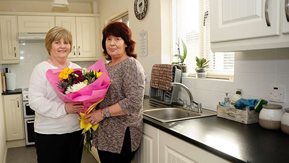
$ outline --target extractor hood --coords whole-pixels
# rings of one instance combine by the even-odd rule
[[[19,33],[18,35],[18,39],[19,41],[24,40],[44,40],[46,36],[46,33]]]

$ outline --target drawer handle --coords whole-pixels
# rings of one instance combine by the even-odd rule
[[[27,124],[31,124],[34,123],[34,120],[29,120],[28,119]]]
[[[80,46],[78,46],[78,51],[80,56]]]
[[[14,51],[15,57],[17,56],[16,51],[16,47],[14,47]]]
[[[269,18],[268,7],[268,0],[266,0],[265,3],[265,18],[267,26],[270,27],[271,25]]]
[[[289,21],[289,0],[285,0],[285,13],[287,21],[288,23]]]
[[[73,46],[73,55],[76,55],[75,50],[75,46]]]
[[[203,26],[207,25],[206,24],[206,20],[208,17],[208,12],[207,10],[204,14],[203,22]]]

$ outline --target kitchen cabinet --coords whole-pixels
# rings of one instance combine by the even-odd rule
[[[289,34],[289,0],[282,0],[281,3],[281,11],[283,10],[284,11],[285,9],[285,12],[281,12],[282,19],[281,21],[282,23],[282,30],[283,34]]]
[[[17,28],[17,17],[15,16],[0,16],[0,48],[1,64],[19,63],[19,46],[17,36],[18,31]]]
[[[133,163],[158,163],[158,141],[158,129],[146,124],[144,124],[144,129],[143,138],[141,146],[139,150],[134,158]]]
[[[18,16],[18,29],[19,33],[47,33],[49,29],[50,29],[55,26],[55,23],[54,16]]]
[[[22,104],[22,98],[21,94],[15,94],[11,95],[7,95],[3,96],[3,98],[4,106],[3,104],[4,110],[5,121],[6,131],[6,140],[9,141],[24,139],[25,138],[24,129],[23,113]]]
[[[98,29],[96,17],[90,17],[66,16],[68,17],[62,16],[56,16],[56,25],[64,27],[69,30],[72,34],[73,40],[73,44],[71,54],[69,55],[69,59],[73,61],[94,61],[97,59],[96,50],[96,37],[97,29]]]
[[[227,0],[216,0],[214,1],[210,1],[210,17],[211,47],[213,51],[236,51],[260,49],[279,48],[284,48],[289,47],[289,34],[285,34],[288,32],[288,22],[285,17],[285,0],[233,0],[235,1]]]
[[[133,163],[230,163],[226,160],[217,156],[198,147],[184,141],[170,134],[164,132],[148,124],[144,124],[144,133],[142,143],[140,149],[134,158]]]
[[[229,163],[229,161],[223,159],[204,150],[188,143],[162,131],[159,131],[159,162],[162,163]]]
[[[6,161],[6,154],[7,150],[6,141],[6,134],[4,117],[3,102],[2,97],[0,97],[0,162],[1,162],[5,163]],[[2,84],[0,81],[0,92],[4,91],[3,90],[2,88]]]

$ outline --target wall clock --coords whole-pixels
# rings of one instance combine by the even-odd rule
[[[134,12],[137,19],[142,20],[146,15],[148,7],[148,0],[134,0]]]

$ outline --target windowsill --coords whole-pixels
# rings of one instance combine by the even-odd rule
[[[209,75],[205,78],[197,78],[195,73],[184,73],[182,77],[187,78],[189,78],[201,80],[207,80],[218,81],[231,82],[235,81],[232,79],[234,78],[233,76],[217,75]]]

